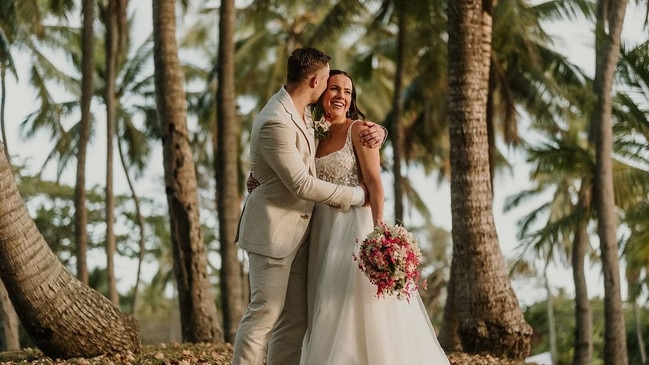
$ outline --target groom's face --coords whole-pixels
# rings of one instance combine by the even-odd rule
[[[327,65],[319,70],[318,71],[315,77],[316,79],[314,93],[311,103],[317,102],[322,94],[327,88],[327,81],[329,76],[330,68],[329,63]]]

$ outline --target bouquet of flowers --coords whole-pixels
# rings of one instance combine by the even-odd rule
[[[419,268],[422,256],[416,238],[402,226],[390,226],[382,221],[361,243],[359,252],[353,256],[359,267],[377,288],[377,297],[383,297],[387,295],[396,295],[398,299],[405,299],[409,301],[413,292],[417,290],[421,281],[424,288],[426,287],[426,282],[421,280]]]
[[[332,124],[326,120],[324,110],[319,104],[312,107],[311,116],[314,123],[314,134],[317,139],[322,139],[327,137],[329,128]]]

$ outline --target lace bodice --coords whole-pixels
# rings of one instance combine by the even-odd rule
[[[315,159],[316,170],[318,178],[335,184],[350,186],[355,186],[359,185],[359,175],[357,163],[354,152],[351,136],[351,124],[347,132],[346,141],[343,147],[339,150]]]

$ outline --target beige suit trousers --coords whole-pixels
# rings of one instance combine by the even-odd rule
[[[285,258],[273,258],[249,252],[249,275],[251,292],[250,303],[241,321],[234,343],[233,365],[263,365],[268,345],[267,365],[299,365],[301,348],[307,325],[307,307],[306,298],[308,245],[303,242],[294,253]]]

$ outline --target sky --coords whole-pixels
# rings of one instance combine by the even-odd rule
[[[52,145],[47,135],[41,133],[29,140],[24,138],[19,126],[22,120],[36,108],[35,94],[29,89],[27,70],[21,66],[17,82],[11,75],[7,83],[6,115],[8,134],[7,145],[14,161],[26,162],[33,173],[39,170]],[[508,213],[503,213],[502,208],[507,196],[531,186],[528,177],[528,168],[522,155],[510,151],[508,158],[513,167],[512,173],[496,177],[494,193],[494,217],[502,251],[505,257],[512,257],[517,245],[516,222],[531,206],[523,206]],[[593,39],[589,25],[582,22],[561,22],[547,25],[546,30],[557,37],[555,41],[557,49],[568,50],[568,58],[592,75],[594,68]],[[409,169],[408,175],[422,195],[426,197],[435,225],[451,230],[450,191],[448,184],[437,185],[435,176],[425,176],[418,169]],[[159,146],[157,146],[150,168],[144,179],[137,182],[141,194],[165,201],[161,172],[162,160]],[[88,186],[104,185],[105,175],[105,137],[97,136],[90,150],[88,165]],[[649,38],[648,32],[643,30],[644,12],[637,7],[630,1],[622,37],[631,44],[637,44]],[[522,304],[531,304],[544,299],[545,293],[542,283],[516,280],[513,285]],[[146,20],[136,22],[141,29],[134,33],[141,39],[135,39],[136,44],[140,44],[143,39],[151,33],[151,0],[131,2],[130,12],[135,11],[138,17]],[[555,290],[562,287],[569,293],[573,291],[571,271],[561,267],[554,267],[549,274]],[[603,287],[599,268],[592,268],[589,273],[589,290],[592,295],[603,295]],[[126,192],[126,185],[121,170],[116,167],[115,176],[118,192]],[[133,266],[132,262],[120,261],[116,272],[130,272]],[[74,185],[74,166],[66,171],[63,182]],[[27,65],[29,60],[27,54],[14,55],[17,65]],[[119,279],[121,285],[129,288],[133,283],[129,275]],[[390,176],[384,176],[385,192],[390,194]],[[389,217],[391,206],[390,197],[386,194],[386,218]],[[45,176],[55,178],[53,166],[44,171]],[[93,105],[93,113],[102,113],[102,105]],[[178,26],[184,26],[181,21]],[[417,217],[411,217],[415,222]]]

